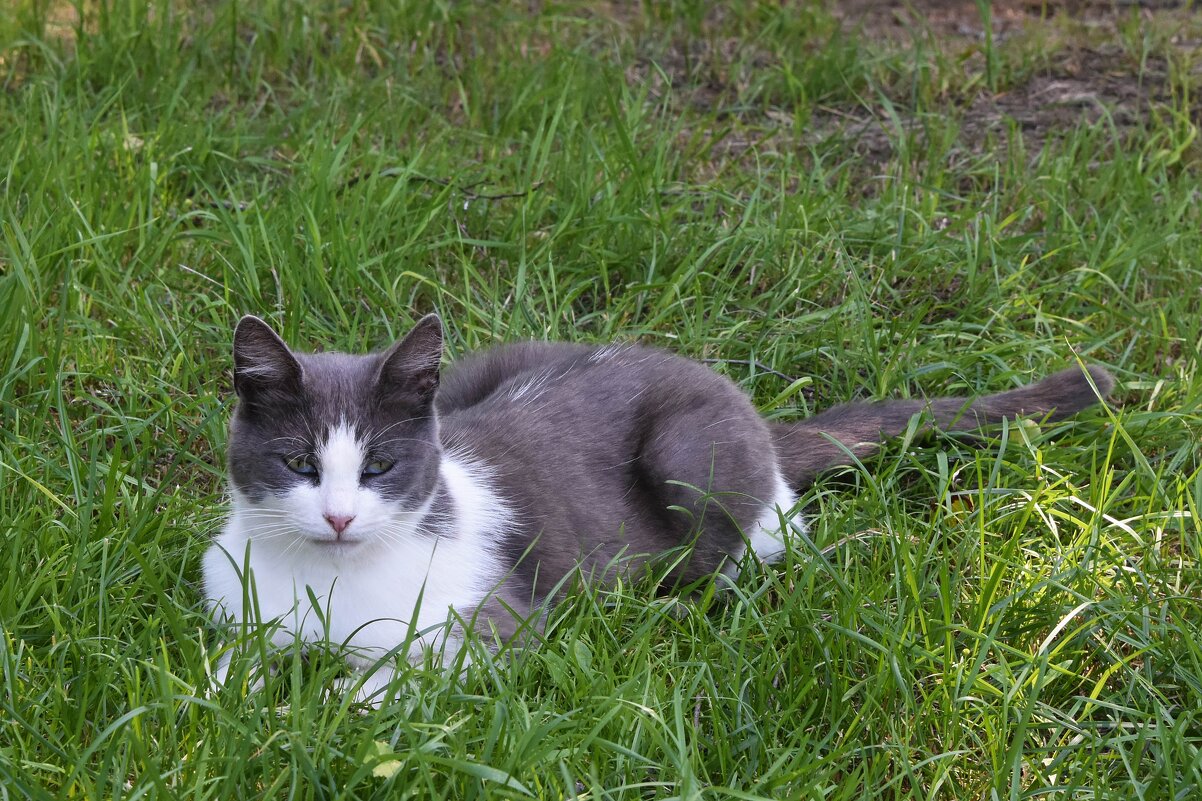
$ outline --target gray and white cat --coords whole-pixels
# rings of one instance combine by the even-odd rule
[[[782,519],[797,527],[797,494],[822,471],[870,454],[884,438],[903,433],[916,413],[944,430],[966,430],[1019,415],[1062,419],[1106,396],[1115,382],[1103,368],[1069,369],[1027,386],[971,401],[961,398],[845,404],[795,424],[766,422],[736,385],[701,364],[651,347],[533,342],[501,346],[472,355],[440,375],[443,338],[440,320],[431,314],[386,352],[367,355],[293,352],[262,319],[244,316],[234,332],[236,409],[230,426],[229,469],[233,505],[223,531],[204,556],[204,587],[215,616],[231,621],[279,621],[273,637],[281,647],[299,640],[339,645],[352,665],[364,669],[408,641],[456,652],[467,624],[511,638],[520,619],[533,614],[575,568],[600,577],[670,554],[663,571],[669,582],[687,583],[736,566],[748,549],[766,561],[783,552]],[[375,696],[392,677],[385,666],[366,677],[361,696]],[[229,652],[217,666],[217,680],[225,681]]]

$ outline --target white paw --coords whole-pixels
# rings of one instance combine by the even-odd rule
[[[233,651],[227,650],[220,656],[216,665],[208,676],[208,683],[204,694],[207,699],[214,699],[223,687],[227,685],[231,679],[230,672]],[[264,681],[261,666],[257,662],[251,665],[250,676],[250,683],[246,690],[247,696],[263,689]]]
[[[368,673],[364,674],[358,672],[338,678],[334,684],[334,691],[341,694],[350,694],[352,702],[371,709],[378,709],[387,698],[387,691],[390,683],[395,675],[395,670],[385,665],[380,665]]]

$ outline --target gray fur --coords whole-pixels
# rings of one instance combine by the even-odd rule
[[[368,355],[292,353],[261,319],[245,317],[235,331],[235,384],[240,400],[232,421],[229,460],[233,488],[251,498],[281,493],[305,478],[285,468],[283,458],[312,450],[328,430],[345,420],[372,440],[372,449],[397,467],[371,479],[382,494],[416,506],[433,494],[436,499],[426,524],[431,536],[448,536],[437,524],[448,517],[437,472],[442,452],[465,451],[490,466],[499,492],[517,515],[500,545],[507,579],[495,598],[477,610],[477,624],[511,636],[515,628],[506,607],[526,615],[578,565],[588,574],[607,576],[616,566],[635,567],[668,553],[673,560],[669,582],[689,582],[713,573],[744,544],[744,536],[774,498],[778,469],[795,489],[806,486],[822,471],[873,451],[884,438],[904,432],[914,414],[926,414],[934,427],[962,430],[1023,414],[1060,419],[1094,403],[1098,397],[1080,370],[1066,370],[1029,386],[971,401],[960,398],[844,405],[795,424],[766,423],[739,387],[700,364],[655,348],[533,342],[501,346],[468,357],[446,372],[440,384],[441,324],[432,314],[389,351]],[[1113,378],[1099,367],[1088,372],[1103,398],[1113,386]]]
[[[449,373],[438,400],[444,446],[468,449],[495,467],[501,491],[521,512],[521,524],[504,543],[516,576],[534,599],[541,598],[579,563],[587,573],[604,574],[615,564],[632,566],[685,545],[692,546],[672,574],[685,583],[714,572],[738,546],[773,494],[774,463],[769,428],[735,385],[700,364],[658,350],[633,346],[605,351],[590,346],[526,343],[504,346],[471,357]]]

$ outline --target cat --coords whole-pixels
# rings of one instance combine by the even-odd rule
[[[222,531],[203,557],[204,590],[213,615],[228,622],[277,621],[273,642],[334,643],[359,671],[376,666],[355,689],[363,701],[378,697],[392,677],[388,655],[414,656],[434,646],[447,658],[461,648],[467,626],[507,641],[576,569],[601,580],[661,558],[665,583],[685,585],[721,571],[733,573],[747,551],[767,562],[783,553],[788,525],[805,530],[796,510],[799,494],[819,473],[867,456],[887,438],[903,433],[918,414],[926,427],[963,431],[1022,415],[1061,420],[1109,395],[1115,381],[1103,367],[1071,368],[1029,385],[977,399],[896,400],[842,405],[798,422],[765,422],[738,386],[700,363],[652,347],[531,342],[503,345],[468,356],[442,375],[442,321],[430,314],[387,351],[366,355],[293,352],[263,320],[246,315],[234,330],[234,386],[238,401],[231,420],[228,461],[232,508]],[[225,683],[231,652],[227,649],[214,670],[217,683]]]

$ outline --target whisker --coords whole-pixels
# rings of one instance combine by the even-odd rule
[[[391,444],[405,442],[417,443],[428,447],[434,450],[440,450],[438,443],[434,441],[416,438],[407,438],[399,437],[377,442],[373,442],[369,448],[376,449]]]
[[[395,421],[380,429],[369,432],[365,440],[365,445],[369,446],[374,445],[379,438],[397,426],[404,425],[410,423],[416,423],[428,420],[433,419],[434,415],[426,415],[426,416],[407,418]]]

